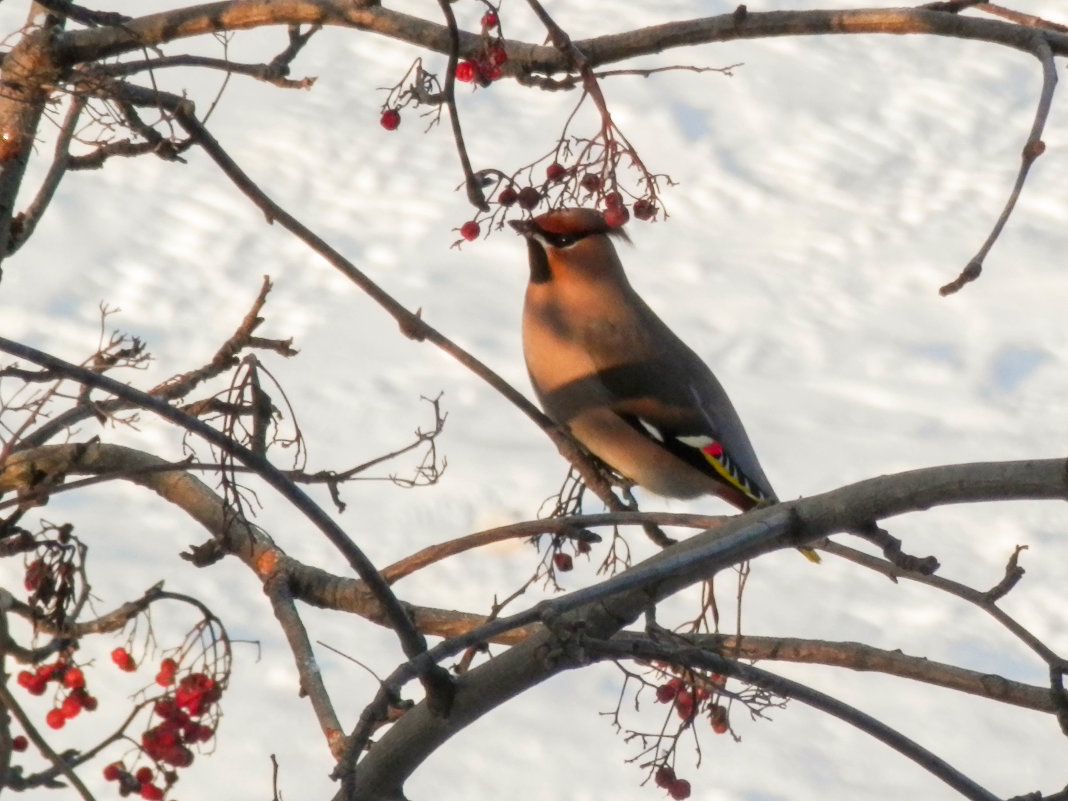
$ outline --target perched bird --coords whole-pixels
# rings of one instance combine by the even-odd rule
[[[528,242],[530,274],[525,297],[522,338],[525,359],[536,396],[548,416],[568,429],[589,451],[634,483],[663,496],[685,498],[713,493],[742,510],[776,499],[738,415],[725,392],[704,362],[649,308],[628,282],[611,237],[627,238],[620,229],[608,226],[600,213],[592,209],[572,208],[551,211],[529,220],[510,223]],[[819,560],[811,549],[800,549],[812,560]]]

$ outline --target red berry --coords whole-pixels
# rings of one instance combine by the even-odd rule
[[[667,788],[669,795],[676,801],[680,801],[689,797],[691,793],[690,783],[686,780],[682,779],[675,779]]]
[[[480,226],[476,221],[472,220],[464,223],[459,230],[462,237],[468,241],[473,241],[480,235]]]
[[[569,571],[573,569],[573,562],[572,557],[568,554],[559,552],[553,555],[553,562],[557,570],[564,572]]]
[[[46,715],[45,719],[48,726],[54,729],[59,729],[63,727],[66,721],[66,717],[61,709],[57,708],[52,708]]]
[[[643,198],[636,201],[633,206],[633,212],[635,217],[640,220],[648,220],[654,217],[657,209],[653,203]]]
[[[497,194],[497,202],[503,206],[508,207],[514,204],[518,198],[518,193],[513,187],[506,187]]]
[[[663,765],[657,769],[654,775],[654,781],[657,786],[662,788],[666,788],[676,781],[676,776],[672,767],[668,765]]]
[[[484,14],[481,19],[481,24],[484,30],[494,28],[498,25],[498,18],[495,12],[489,11]]]
[[[153,776],[153,771],[148,766],[144,766],[139,768],[134,775],[139,784],[151,783]]]
[[[154,704],[154,713],[164,719],[171,719],[181,714],[178,709],[175,700],[171,698],[162,698]]]
[[[716,705],[710,711],[710,721],[712,729],[715,733],[720,734],[727,732],[729,728],[729,722],[726,708],[720,705]]]
[[[103,776],[108,781],[116,781],[125,770],[123,764],[120,762],[114,762],[107,765],[103,770]]]
[[[381,126],[388,131],[395,130],[399,125],[401,120],[399,111],[395,109],[387,109],[382,114],[380,120]]]
[[[79,700],[83,709],[90,712],[95,711],[98,707],[98,699],[94,696],[89,696],[87,695],[83,698],[79,696]]]
[[[72,695],[64,699],[60,705],[60,709],[63,715],[68,719],[75,717],[82,709],[81,705],[76,697]]]
[[[24,688],[28,687],[33,684],[36,677],[36,674],[30,671],[22,670],[17,675],[17,683]]]
[[[625,206],[621,205],[612,205],[605,209],[603,216],[606,224],[610,227],[615,228],[623,226],[628,220],[630,215]]]
[[[602,181],[599,175],[592,173],[586,173],[580,181],[582,188],[589,192],[596,192],[602,185]]]
[[[32,695],[37,696],[43,695],[47,687],[47,678],[39,675],[34,675],[30,683],[26,687],[27,691]]]
[[[478,65],[479,74],[486,84],[500,77],[501,73],[500,67],[489,61],[481,61]]]
[[[690,718],[693,712],[693,697],[690,692],[683,690],[677,694],[675,701],[675,706],[678,716],[684,720]]]
[[[191,750],[184,746],[180,745],[174,745],[161,751],[159,757],[162,761],[175,767],[187,767],[192,764],[194,760],[194,756]]]
[[[673,680],[661,685],[656,688],[656,700],[660,703],[665,703],[674,700],[679,690],[678,684],[676,684],[677,680]]]
[[[487,48],[485,60],[492,66],[497,67],[504,64],[508,59],[507,53],[503,46],[499,45],[492,45]]]
[[[469,82],[476,79],[480,76],[478,65],[473,61],[465,60],[458,63],[454,72],[456,80],[463,82]]]
[[[110,655],[113,662],[120,667],[123,667],[131,658],[130,654],[125,650],[127,649],[120,647],[114,649]]]
[[[553,182],[559,180],[565,175],[567,171],[565,167],[557,162],[552,162],[546,169],[546,176],[548,181]]]
[[[620,206],[624,203],[621,194],[618,192],[611,192],[605,195],[604,200],[605,205],[610,208]]]
[[[148,783],[143,783],[140,788],[140,796],[148,801],[160,801],[163,797],[163,792],[160,788]]]
[[[28,747],[28,739],[23,735],[17,735],[11,739],[11,747],[13,751],[18,752],[26,751]]]
[[[173,674],[177,671],[177,662],[172,658],[169,657],[162,660],[160,664],[160,672],[165,672]]]
[[[521,208],[527,210],[531,210],[537,206],[541,199],[540,192],[533,187],[528,186],[519,191],[518,196],[518,202]]]
[[[76,667],[70,667],[63,673],[62,682],[65,687],[72,689],[84,687],[85,683],[84,675],[81,669]]]

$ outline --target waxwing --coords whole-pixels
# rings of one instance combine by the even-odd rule
[[[687,499],[706,494],[716,495],[744,511],[763,501],[776,502],[776,496],[761,467],[739,417],[718,380],[700,358],[667,327],[630,286],[611,238],[627,236],[619,229],[608,226],[599,211],[571,207],[510,224],[527,240],[530,271],[523,316],[522,339],[527,368],[538,400],[549,417],[567,428],[587,449],[625,477],[656,494]],[[810,559],[819,559],[810,549],[801,549]]]

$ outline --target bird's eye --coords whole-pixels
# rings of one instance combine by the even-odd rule
[[[555,233],[543,232],[544,239],[553,247],[559,249],[567,248],[586,236],[582,233]]]

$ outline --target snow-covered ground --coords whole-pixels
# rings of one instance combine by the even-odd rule
[[[667,222],[630,224],[634,247],[622,253],[633,281],[665,319],[709,362],[730,392],[780,497],[809,495],[870,476],[941,463],[1063,456],[1068,445],[1068,276],[1063,261],[1068,238],[1068,105],[1058,96],[1045,137],[1047,146],[980,281],[950,299],[937,296],[985,239],[1011,187],[1040,88],[1040,69],[1031,57],[994,46],[922,37],[779,38],[693,48],[641,60],[640,65],[741,65],[732,75],[678,73],[613,79],[604,87],[615,119],[654,170],[672,175]],[[156,361],[132,379],[144,387],[206,361],[244,315],[265,273],[274,279],[263,335],[295,338],[300,357],[264,359],[286,388],[317,467],[345,467],[398,446],[428,417],[420,396],[444,393],[446,474],[432,489],[400,490],[377,482],[347,486],[341,523],[379,565],[436,541],[534,515],[566,470],[552,446],[508,403],[433,347],[406,340],[378,307],[244,200],[203,153],[192,150],[185,167],[143,157],[68,176],[30,245],[6,263],[0,291],[0,333],[77,361],[92,351],[99,332],[99,302],[122,308],[110,323],[147,339]],[[447,127],[429,130],[411,113],[393,134],[376,124],[382,98],[420,52],[354,30],[327,30],[294,63],[294,74],[319,76],[311,91],[286,91],[234,77],[209,127],[262,187],[407,305],[525,391],[518,322],[526,271],[524,247],[509,231],[451,250],[456,228],[469,216]],[[280,757],[280,791],[289,799],[330,797],[330,759],[307,703],[296,697],[295,670],[256,582],[233,559],[200,571],[175,556],[205,536],[155,497],[128,487],[99,486],[53,500],[44,517],[72,521],[91,547],[98,607],[107,610],[156,582],[209,599],[239,643],[217,751],[185,774],[174,797],[264,798],[271,788],[270,753]],[[598,713],[614,709],[621,676],[606,667],[561,676],[482,720],[441,750],[407,786],[413,799],[508,797],[517,799],[660,798],[624,760],[635,753]],[[745,632],[868,642],[1041,684],[1045,671],[1024,649],[978,611],[922,588],[893,584],[830,558],[815,569],[790,551],[756,563],[745,599]],[[952,798],[954,793],[910,763],[841,724],[794,704],[765,721],[734,720],[743,742],[703,735],[702,769],[682,769],[701,799]],[[767,665],[836,694],[901,729],[1003,797],[1064,786],[1064,742],[1053,719],[859,672]],[[982,587],[995,584],[1014,545],[1024,543],[1027,577],[1004,606],[1054,649],[1068,653],[1064,504],[1030,503],[943,509],[890,522],[912,553],[937,553],[947,576]],[[460,98],[474,166],[513,169],[547,152],[576,99],[569,94],[540,94],[505,81]],[[482,611],[526,578],[536,556],[526,545],[470,553],[397,585],[406,601]],[[730,2],[587,2],[546,4],[574,38],[729,11]],[[393,637],[368,623],[308,610],[309,634],[386,674],[401,658]],[[266,491],[260,522],[291,555],[344,573],[336,551]],[[344,721],[350,725],[376,686],[363,670],[324,649],[318,655]],[[177,456],[179,436],[145,421],[142,432],[83,425],[83,432]],[[236,36],[232,58],[263,61],[285,46],[283,31]],[[501,12],[509,38],[543,40],[524,3],[507,2]],[[204,109],[222,78],[161,73],[164,88],[188,87]],[[114,706],[75,721],[54,739],[59,747],[86,742],[89,728],[122,712]],[[89,677],[102,696],[139,687],[102,666]],[[724,511],[716,501],[671,502],[645,496],[645,509]],[[1062,3],[1020,0],[1021,10],[1066,21]],[[455,5],[462,26],[473,29],[482,10],[468,0]],[[659,708],[627,716],[636,729],[655,727]],[[568,587],[595,580],[593,566],[579,561]],[[5,3],[0,19],[12,30],[24,9]],[[437,5],[407,0],[396,7],[433,16]],[[112,794],[94,770],[86,778],[104,799]],[[19,581],[10,564],[0,564],[0,582]],[[803,6],[772,0],[750,11]],[[652,548],[634,536],[638,557]]]

